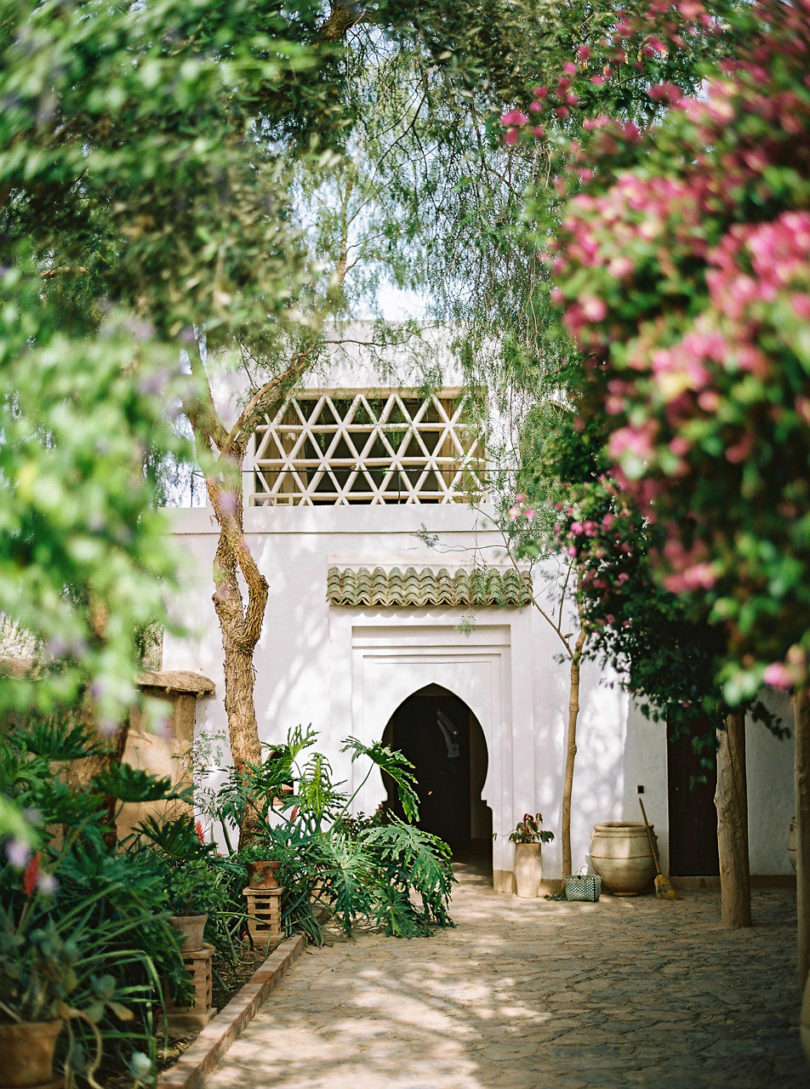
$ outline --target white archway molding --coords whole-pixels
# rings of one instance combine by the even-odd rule
[[[367,745],[379,741],[392,714],[408,697],[431,683],[443,686],[469,706],[481,726],[488,752],[488,770],[481,796],[492,809],[494,830],[498,833],[493,845],[493,866],[496,888],[511,883],[512,850],[505,837],[518,815],[533,804],[535,788],[534,748],[528,760],[525,749],[519,760],[515,758],[513,707],[521,708],[521,728],[531,730],[532,688],[528,631],[522,630],[529,620],[527,613],[509,609],[489,614],[499,622],[476,624],[468,633],[460,630],[460,610],[402,610],[332,609],[330,621],[334,705],[343,707],[353,735]],[[381,775],[376,772],[362,783],[366,771],[357,764],[348,769],[351,790],[359,789],[355,808],[371,814],[386,795]]]

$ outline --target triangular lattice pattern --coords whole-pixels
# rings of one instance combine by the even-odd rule
[[[334,390],[299,392],[256,429],[253,459],[253,489],[251,501],[254,505],[382,504],[449,503],[484,493],[484,455],[482,439],[474,435],[464,419],[464,403],[460,390],[445,390],[426,396],[415,390]]]

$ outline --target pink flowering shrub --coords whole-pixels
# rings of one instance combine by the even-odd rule
[[[700,97],[684,96],[673,81],[651,82],[649,96],[669,110],[663,123],[641,128],[620,115],[585,117],[583,140],[569,149],[559,189],[567,204],[561,233],[547,258],[567,327],[584,354],[575,392],[582,422],[600,421],[609,475],[666,542],[655,554],[655,575],[664,589],[709,602],[738,665],[727,694],[736,697],[751,694],[761,681],[788,686],[808,677],[804,650],[810,650],[810,22],[810,0],[760,0],[734,16],[738,54],[716,66]],[[712,21],[698,0],[675,5],[657,4],[639,55],[652,61],[685,34],[711,32]],[[510,122],[516,132],[528,132],[561,106],[578,107],[582,81],[614,79],[613,71],[590,72],[591,55],[585,52],[523,119]],[[633,22],[616,27],[615,53],[625,51],[621,35],[633,33]],[[581,538],[585,521],[577,516],[565,531]]]

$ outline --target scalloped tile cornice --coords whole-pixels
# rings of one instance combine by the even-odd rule
[[[404,571],[398,567],[387,569],[382,567],[353,569],[331,566],[327,574],[327,600],[331,605],[402,607],[431,606],[524,606],[531,603],[531,576],[527,573],[490,567],[477,569],[459,568],[455,570],[407,567]]]

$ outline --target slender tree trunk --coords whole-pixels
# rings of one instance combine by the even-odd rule
[[[585,627],[580,628],[570,666],[570,680],[566,758],[562,804],[561,832],[563,877],[572,874],[572,858],[570,826],[571,822],[571,808],[575,759],[577,751],[576,737],[579,709],[580,670],[582,652],[586,637]]]
[[[804,987],[810,966],[810,695],[805,687],[794,693],[794,735],[795,739],[794,782],[797,844],[796,859],[797,881],[798,963],[800,985]]]
[[[722,926],[728,929],[752,926],[748,840],[747,794],[745,758],[745,712],[734,712],[727,715],[724,729],[718,730],[717,779],[715,799],[718,821],[717,831],[721,889]]]
[[[268,595],[268,584],[251,555],[243,532],[243,502],[240,482],[227,489],[214,479],[206,482],[213,509],[220,528],[220,535],[214,561],[215,590],[212,598],[221,628],[225,679],[225,708],[228,721],[231,750],[237,775],[243,774],[247,764],[260,764],[261,748],[255,711],[253,655],[260,636]],[[240,829],[239,846],[244,846],[256,837],[260,824],[257,814],[249,807]],[[244,603],[239,582],[240,572],[247,586],[248,602]]]

